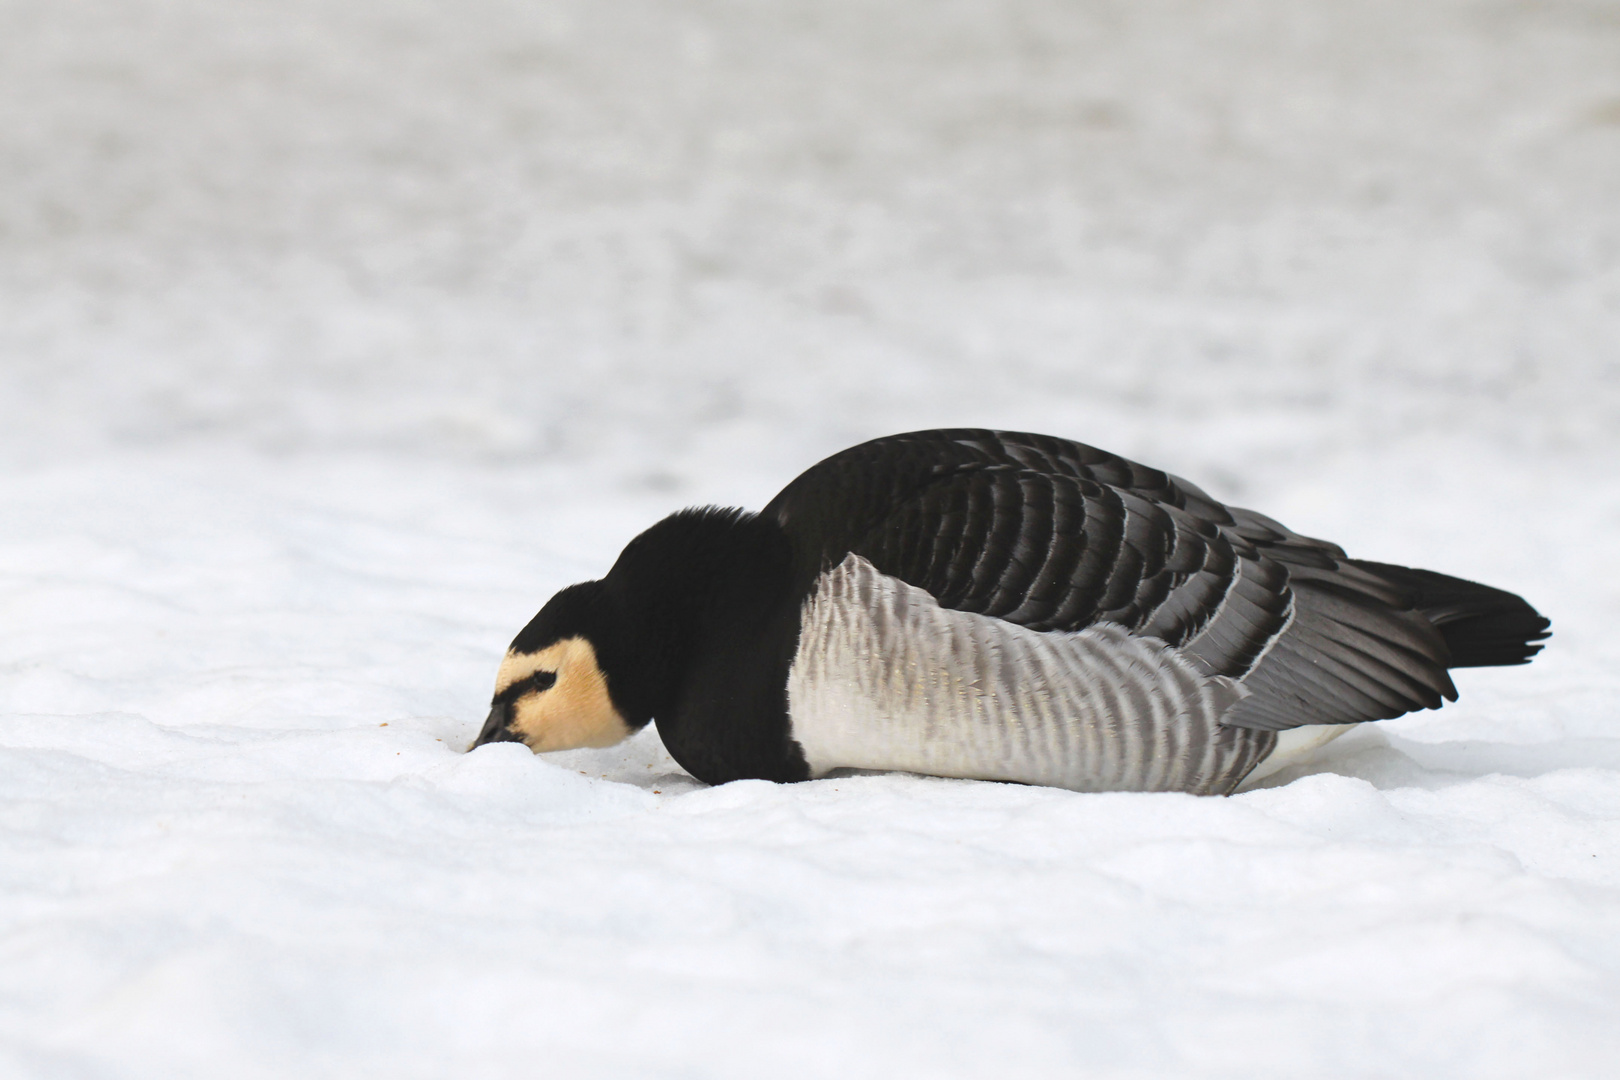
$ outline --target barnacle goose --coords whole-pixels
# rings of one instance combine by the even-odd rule
[[[841,767],[1053,785],[1080,791],[1175,791],[1225,795],[1354,723],[1395,717],[1457,698],[1448,668],[1521,664],[1539,651],[1549,623],[1517,595],[1433,572],[1348,558],[1337,545],[1298,535],[1265,515],[1221,504],[1182,479],[1064,438],[981,430],[931,430],[881,438],[838,453],[803,473],[759,512],[694,508],[671,515],[631,541],[605,577],[560,590],[516,637],[500,666],[490,715],[475,744],[519,740],[537,752],[614,744],[654,720],[671,756],[700,781],[813,779]]]

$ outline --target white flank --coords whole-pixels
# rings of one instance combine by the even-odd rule
[[[1040,633],[991,617],[943,609],[929,593],[881,573],[853,554],[823,577],[805,609],[800,641],[788,684],[792,730],[815,776],[839,767],[902,770],[939,775],[1018,781],[1085,790],[1147,790],[1224,791],[1265,748],[1266,734],[1218,726],[1219,718],[1245,694],[1232,679],[1202,675],[1190,660],[1161,642],[1106,623],[1075,633]]]

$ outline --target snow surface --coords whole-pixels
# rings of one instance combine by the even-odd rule
[[[0,0],[0,1075],[32,1078],[580,1076],[1604,1077],[1620,1063],[1620,725],[1620,12],[1612,2],[853,0],[353,0]],[[1367,557],[1432,567],[1521,591],[1553,619],[1557,637],[1529,668],[1459,672],[1459,704],[1354,732],[1252,791],[1229,799],[1111,795],[901,776],[702,788],[646,733],[620,748],[538,758],[508,743],[469,754],[503,645],[556,587],[601,573],[628,537],[675,507],[709,501],[758,507],[802,467],[860,438],[947,423],[1067,434],[1163,467]]]

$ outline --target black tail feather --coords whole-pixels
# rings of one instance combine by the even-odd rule
[[[1549,636],[1550,621],[1514,593],[1434,572],[1362,560],[1346,560],[1411,593],[1413,606],[1439,630],[1451,654],[1447,668],[1518,665],[1528,662],[1543,646],[1539,643]]]

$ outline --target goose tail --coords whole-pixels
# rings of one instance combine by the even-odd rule
[[[1413,606],[1439,630],[1450,652],[1447,668],[1518,665],[1526,663],[1543,648],[1542,643],[1550,634],[1550,622],[1517,594],[1432,571],[1362,560],[1346,560],[1409,593]]]

